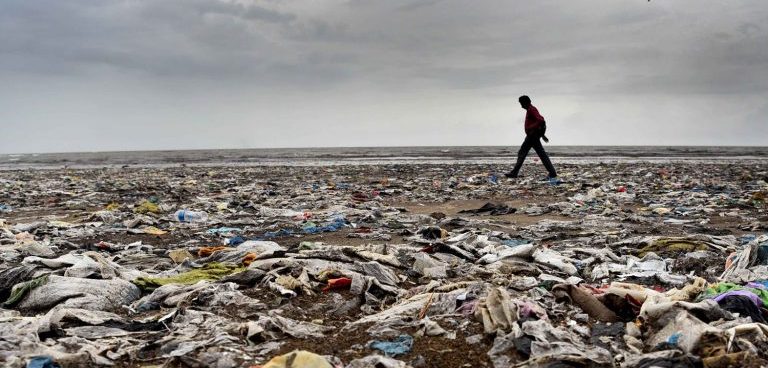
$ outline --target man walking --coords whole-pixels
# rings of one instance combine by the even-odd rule
[[[516,178],[531,148],[533,148],[541,160],[548,172],[548,179],[557,177],[556,171],[551,162],[548,155],[544,149],[540,140],[543,138],[545,142],[549,142],[545,135],[546,127],[545,119],[541,116],[537,108],[531,104],[531,100],[528,96],[524,95],[519,97],[519,102],[522,108],[527,111],[524,126],[526,137],[519,150],[516,164],[513,170],[504,175],[509,178]]]

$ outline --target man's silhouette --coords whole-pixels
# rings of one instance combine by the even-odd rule
[[[542,137],[547,143],[548,141],[545,135],[546,129],[546,123],[536,107],[531,104],[531,100],[528,96],[524,95],[519,97],[520,106],[527,111],[524,125],[526,137],[519,150],[517,162],[513,170],[504,175],[509,178],[516,178],[518,175],[527,155],[531,148],[535,150],[548,172],[548,178],[554,178],[558,176],[540,140]]]

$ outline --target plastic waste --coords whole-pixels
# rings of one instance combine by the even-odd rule
[[[245,242],[246,241],[243,237],[239,236],[235,236],[230,238],[225,239],[224,244],[232,246],[236,246],[241,244]]]
[[[242,229],[238,228],[228,227],[222,227],[218,228],[208,229],[205,233],[212,235],[221,235],[234,234],[242,232]],[[191,222],[191,218],[195,216],[190,213],[191,212],[187,212],[182,215],[186,220],[188,216]],[[177,213],[176,217],[179,218]],[[204,219],[200,221],[205,221]]]
[[[134,211],[137,213],[142,214],[148,214],[150,213],[155,214],[160,213],[160,209],[158,205],[155,203],[148,200],[146,200],[142,202],[137,206],[136,207]]]
[[[352,279],[347,278],[342,276],[342,278],[330,279],[327,280],[327,286],[322,289],[322,291],[327,292],[333,290],[337,290],[344,289],[352,285]]]
[[[411,351],[413,344],[413,337],[409,335],[401,335],[391,341],[374,341],[369,344],[369,347],[373,349],[379,350],[385,354],[385,356],[396,356],[405,354]]]
[[[326,359],[319,355],[306,351],[296,351],[275,357],[261,367],[262,368],[334,368]]]
[[[563,182],[555,187],[539,180],[542,170],[514,181],[494,180],[487,172],[501,172],[495,163],[404,164],[389,160],[386,165],[277,165],[274,160],[229,166],[156,166],[97,169],[10,170],[0,173],[0,199],[14,210],[0,215],[0,365],[23,368],[33,356],[48,355],[61,366],[136,366],[154,364],[248,368],[296,348],[310,350],[332,367],[517,366],[751,366],[768,365],[768,331],[762,311],[768,304],[768,240],[764,214],[768,172],[762,159],[742,158],[725,163],[686,160],[670,163],[661,158],[617,162],[607,155],[597,162],[585,156],[572,161],[560,155]],[[209,210],[209,220],[180,226],[175,209]],[[382,356],[389,347],[406,351],[395,358]]]
[[[184,209],[176,211],[173,215],[173,218],[179,222],[185,222],[189,223],[196,222],[205,222],[209,219],[207,213],[200,211],[192,211]]]
[[[26,363],[26,368],[60,368],[61,366],[53,361],[53,357],[49,356],[35,356],[31,358],[27,364]]]
[[[491,290],[487,297],[480,300],[476,308],[475,313],[476,318],[482,321],[485,333],[490,334],[500,331],[509,331],[517,328],[516,322],[518,319],[518,311],[517,306],[513,303],[509,294],[504,288],[496,288]]]

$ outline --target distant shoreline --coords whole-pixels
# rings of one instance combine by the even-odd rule
[[[211,149],[170,149],[96,151],[46,152],[0,153],[0,159],[4,157],[47,156],[117,155],[134,154],[157,154],[161,155],[174,154],[191,154],[205,152],[248,152],[258,155],[270,156],[303,153],[312,155],[322,152],[329,153],[368,152],[375,152],[379,154],[387,152],[438,152],[442,153],[480,151],[490,151],[516,149],[515,145],[507,146],[382,146],[360,147],[288,147],[266,148],[233,148]],[[697,153],[701,154],[718,152],[723,153],[732,153],[753,150],[759,152],[763,155],[768,155],[768,146],[695,146],[643,145],[623,145],[617,146],[591,145],[546,145],[551,152],[586,152],[597,153],[601,152],[628,153],[636,151],[649,152],[653,151],[671,153]]]
[[[124,166],[141,167],[212,166],[311,166],[356,165],[421,164],[506,164],[516,157],[518,147],[370,147],[346,148],[251,149],[101,152],[22,154],[0,154],[0,169],[51,168],[73,167],[77,168],[120,167]],[[717,161],[768,161],[768,147],[651,146],[546,146],[550,154],[557,161],[569,163],[653,161],[657,162],[680,161]]]

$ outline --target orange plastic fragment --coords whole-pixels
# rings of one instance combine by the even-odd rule
[[[248,266],[256,259],[258,255],[255,253],[248,253],[243,259],[242,264],[247,267]]]
[[[225,246],[213,246],[211,247],[203,247],[199,248],[198,252],[198,256],[203,257],[209,256],[210,255],[217,251],[227,249],[229,248]]]

